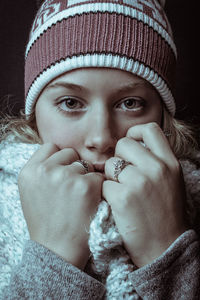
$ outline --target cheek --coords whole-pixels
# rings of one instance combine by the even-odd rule
[[[149,123],[151,122],[155,122],[160,126],[161,126],[162,116],[162,109],[159,108],[161,107],[157,107],[149,111],[145,114],[139,117],[134,117],[131,119],[126,120],[118,125],[118,131],[117,131],[120,138],[125,137],[128,130],[128,129],[136,125]]]
[[[43,142],[50,142],[55,144],[61,149],[70,147],[76,149],[78,152],[78,150],[82,144],[82,139],[83,135],[79,130],[71,128],[73,127],[66,124],[62,124],[62,126],[59,126],[59,124],[52,126],[52,123],[49,127],[48,125],[48,131],[46,131],[46,134],[43,134]]]
[[[154,121],[152,122],[157,122],[160,127],[162,124],[162,113],[163,115],[162,110],[162,106],[158,106],[156,110],[154,112],[152,117],[152,121],[150,121],[150,122]]]
[[[53,141],[60,149],[67,148],[72,148],[78,151],[81,147],[82,143],[82,136],[73,131],[73,129],[69,130],[65,130],[58,132],[54,135],[52,137]]]
[[[41,109],[37,111],[36,112],[36,120],[39,133],[40,136],[44,144],[48,142],[53,143],[59,147],[61,149],[69,147],[73,148],[77,150],[81,147],[84,136],[84,134],[81,129],[69,122],[55,114],[56,113],[52,114],[50,109],[48,114],[42,114],[43,110]]]
[[[144,117],[141,123],[146,123],[155,122],[160,126],[161,126],[162,120],[162,106],[158,101],[157,105],[152,106],[150,110],[148,112]]]

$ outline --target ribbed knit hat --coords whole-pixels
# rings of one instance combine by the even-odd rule
[[[175,110],[175,102],[173,96],[174,79],[176,60],[176,48],[173,40],[171,28],[161,4],[158,0],[50,0],[46,0],[41,6],[37,14],[32,27],[28,44],[26,49],[25,72],[25,96],[26,100],[25,109],[26,115],[31,113],[39,95],[45,86],[51,81],[62,74],[77,68],[94,67],[103,67],[114,68],[127,71],[137,75],[151,83],[159,93],[170,113],[174,116]]]

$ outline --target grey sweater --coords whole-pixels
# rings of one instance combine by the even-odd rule
[[[76,300],[81,299],[104,299],[105,291],[104,285],[95,279],[71,265],[44,247],[32,241],[28,241],[25,246],[23,256],[21,262],[13,271],[9,287],[5,291],[2,299],[72,299]],[[196,234],[193,230],[189,230],[176,240],[165,253],[151,264],[137,270],[130,274],[131,280],[136,292],[131,299],[146,299],[150,300],[163,299],[182,299],[186,300],[200,299],[200,243]]]
[[[98,281],[93,274],[88,270],[82,271],[71,265],[51,251],[39,244],[30,240],[28,232],[21,208],[17,185],[17,177],[22,167],[38,147],[37,145],[20,144],[7,142],[0,145],[0,264],[0,299],[103,299],[107,299],[106,284],[101,283],[100,276]],[[134,269],[127,273],[127,281],[131,286],[132,293],[124,298],[122,293],[120,297],[113,297],[112,299],[181,299],[200,299],[200,242],[198,234],[198,229],[200,193],[200,171],[192,164],[186,161],[182,163],[184,173],[189,202],[190,215],[194,229],[189,230],[184,233],[158,258],[150,264],[138,269]]]

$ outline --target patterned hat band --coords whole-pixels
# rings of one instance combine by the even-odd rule
[[[63,74],[74,69],[92,67],[103,67],[114,68],[130,72],[141,77],[151,83],[159,93],[170,113],[175,115],[175,102],[173,96],[174,79],[176,60],[176,48],[173,41],[169,23],[160,4],[155,0],[110,0],[104,1],[50,0],[44,2],[39,11],[33,24],[28,45],[26,50],[25,73],[25,95],[26,99],[25,110],[27,115],[31,113],[39,95],[43,89],[50,81]]]

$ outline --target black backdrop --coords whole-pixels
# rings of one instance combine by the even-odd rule
[[[24,104],[24,86],[23,82],[24,72],[24,55],[28,34],[30,28],[37,8],[36,4],[37,0],[0,0],[0,111],[8,112],[9,106],[15,115]],[[180,119],[184,119],[195,124],[200,124],[200,109],[198,105],[199,99],[198,84],[199,86],[197,67],[198,59],[197,51],[199,32],[199,28],[197,25],[197,20],[195,13],[198,9],[194,0],[189,1],[183,0],[167,0],[166,9],[167,14],[172,26],[174,36],[178,51],[177,79],[176,90],[177,112],[176,117]]]

